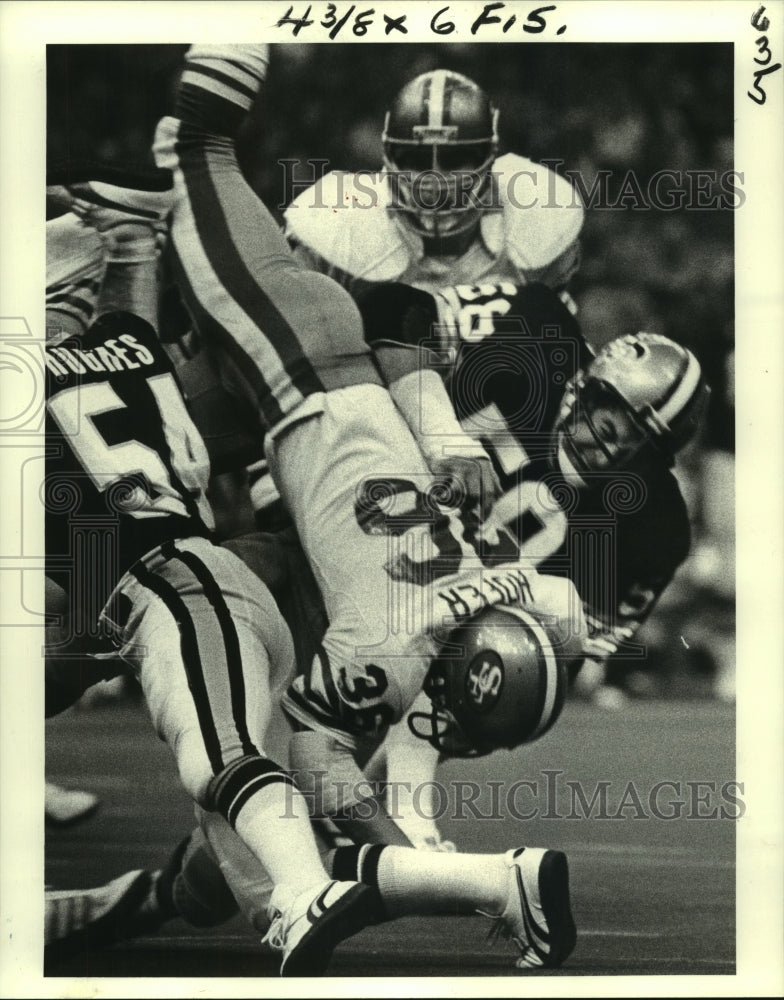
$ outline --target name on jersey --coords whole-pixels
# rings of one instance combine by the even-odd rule
[[[47,347],[46,356],[46,365],[51,372],[58,376],[66,376],[70,373],[86,374],[90,371],[98,373],[109,373],[137,369],[154,364],[156,359],[153,353],[130,334],[122,334],[115,338],[108,339],[102,344],[92,348],[60,347]]]
[[[479,572],[448,587],[438,591],[438,597],[447,605],[449,616],[459,621],[472,617],[485,607],[500,604],[514,605],[521,604],[533,604],[534,600],[529,580],[525,573],[519,569],[495,573]]]

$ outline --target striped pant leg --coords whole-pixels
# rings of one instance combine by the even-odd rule
[[[178,284],[205,343],[217,359],[225,387],[258,408],[264,425],[270,429],[296,409],[306,397],[348,384],[382,383],[366,342],[359,313],[348,293],[326,276],[305,270],[298,264],[272,216],[242,176],[231,139],[207,134],[187,123],[168,117],[159,124],[155,147],[157,163],[173,170],[175,195],[171,233]]]
[[[220,352],[225,380],[237,391],[258,401],[266,427],[271,427],[291,412],[305,397],[338,386],[379,379],[364,339],[359,313],[347,293],[335,283],[300,266],[273,217],[245,181],[236,158],[234,138],[266,74],[269,48],[261,43],[229,46],[197,45],[189,48],[177,93],[175,116],[159,122],[154,149],[157,164],[173,171],[175,200],[172,222],[172,238],[182,292],[208,345]]]
[[[106,609],[109,616],[124,604],[130,609],[120,635],[120,653],[138,675],[156,730],[173,751],[184,787],[198,803],[234,817],[254,788],[270,780],[290,780],[270,758],[267,737],[281,695],[291,677],[294,657],[290,634],[266,588],[235,556],[199,537],[168,543],[128,571]]]

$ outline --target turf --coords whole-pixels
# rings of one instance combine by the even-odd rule
[[[450,793],[440,827],[462,850],[499,851],[523,844],[561,848],[568,854],[579,942],[564,968],[545,975],[731,975],[735,970],[735,807],[725,783],[734,779],[734,710],[708,701],[639,701],[618,712],[604,712],[579,704],[569,704],[557,725],[545,738],[530,747],[477,760],[447,762],[438,777]],[[96,791],[103,801],[98,812],[79,827],[46,831],[46,880],[53,888],[95,886],[129,869],[159,867],[191,825],[192,809],[178,782],[168,750],[154,736],[142,705],[128,701],[63,715],[47,725],[47,774],[55,781]],[[490,923],[481,917],[408,918],[364,931],[336,949],[328,974],[334,976],[504,976],[514,974],[512,945],[503,941],[491,948],[484,939]],[[258,938],[239,917],[217,929],[195,930],[175,920],[158,933],[68,961],[51,974],[72,977],[240,977],[277,975],[277,962],[260,950]]]

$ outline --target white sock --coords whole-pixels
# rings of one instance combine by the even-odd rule
[[[284,883],[296,894],[326,883],[329,878],[318,851],[311,826],[305,799],[293,786],[282,782],[273,782],[260,789],[245,804],[237,816],[235,826],[237,832],[262,863],[276,887]]]
[[[508,871],[502,854],[448,854],[424,852],[398,846],[364,845],[360,847],[338,848],[331,860],[333,878],[354,879],[378,888],[390,918],[416,914],[448,914],[471,913],[478,910],[494,915],[503,912],[508,894]]]

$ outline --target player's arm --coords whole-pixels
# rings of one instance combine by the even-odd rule
[[[617,576],[619,580],[618,599],[610,615],[586,604],[585,612],[588,633],[583,646],[583,657],[606,666],[611,657],[623,657],[623,646],[628,644],[653,611],[659,599],[688,555],[690,547],[690,527],[685,505],[674,479],[668,474],[666,482],[669,488],[659,495],[655,495],[632,530],[627,531],[628,538],[620,537],[617,545],[619,561]]]
[[[460,425],[440,374],[429,362],[438,315],[435,300],[427,293],[405,284],[376,284],[358,299],[366,337],[371,346],[394,401],[412,432],[432,472],[449,478],[458,489],[464,489],[468,506],[478,504],[483,512],[489,510],[498,494],[499,486],[491,461],[482,445],[466,433]]]

